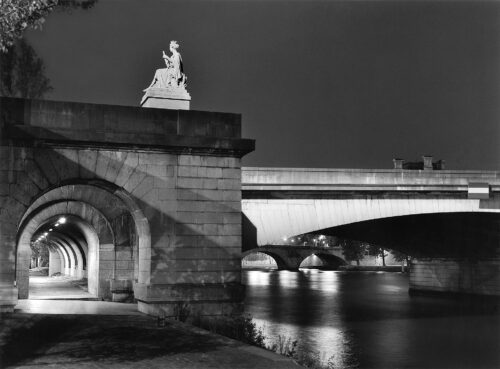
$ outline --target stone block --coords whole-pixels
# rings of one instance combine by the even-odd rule
[[[221,168],[215,167],[211,167],[206,169],[206,176],[209,178],[222,178],[223,174],[223,169]]]
[[[131,193],[136,197],[138,198],[142,198],[143,197],[154,188],[154,177],[149,176],[145,176],[142,181],[143,182],[139,183]]]
[[[176,189],[177,185],[177,179],[174,177],[154,177],[154,186],[155,188],[168,189]],[[172,167],[167,167],[170,168]]]
[[[64,148],[65,149],[53,149],[50,153],[51,159],[55,168],[58,170],[59,176],[61,180],[78,178],[79,173],[78,154],[77,150]]]
[[[203,188],[203,179],[199,178],[183,177],[179,177],[177,181],[177,184],[179,188],[192,189],[198,189]]]
[[[45,177],[38,166],[33,159],[28,161],[26,161],[26,173],[31,179],[36,186],[41,189],[46,189],[49,185],[49,184]]]
[[[34,148],[34,159],[36,163],[44,175],[47,181],[52,184],[55,184],[59,182],[59,175],[50,158],[48,149]]]
[[[218,187],[218,179],[214,178],[205,178],[207,179],[202,179],[202,187],[200,188],[207,189],[217,189]]]
[[[175,227],[175,231],[177,235],[197,235],[202,234],[204,225],[192,224],[176,224]]]
[[[177,198],[180,200],[196,200],[198,199],[198,195],[197,191],[190,189],[178,189],[177,192]]]
[[[10,284],[6,283],[0,283],[0,313],[13,312],[14,308],[18,301],[18,289]]]
[[[196,190],[198,196],[198,200],[203,201],[219,201],[223,200],[224,195],[223,191],[212,189],[198,189],[200,190]]]
[[[217,182],[217,188],[221,190],[241,190],[241,180],[239,179],[219,179]]]
[[[118,151],[109,152],[109,161],[107,169],[104,177],[108,182],[114,183],[117,177],[118,176],[126,158],[127,154],[126,152]]]
[[[223,193],[223,198],[222,196],[223,201],[241,201],[241,191],[239,190],[224,190]]]
[[[231,168],[226,168],[222,169],[222,176],[223,178],[234,179],[241,179],[241,169]]]
[[[202,166],[213,167],[224,167],[225,162],[225,158],[221,157],[211,156],[205,156],[201,157],[200,162]]]
[[[198,177],[198,170],[199,168],[195,166],[191,166],[180,165],[177,169],[177,175],[180,177]]]
[[[229,236],[241,236],[242,231],[241,224],[242,223],[232,223],[234,224],[229,224],[217,225],[217,233],[218,235]]]
[[[202,165],[201,161],[201,157],[197,155],[179,155],[178,158],[178,164],[181,165],[194,166],[198,166]]]

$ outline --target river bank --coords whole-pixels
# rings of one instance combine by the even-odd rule
[[[125,316],[72,314],[64,315],[11,313],[0,315],[0,368],[32,368],[46,366],[53,368],[88,368],[105,367],[138,369],[143,368],[215,368],[230,369],[234,368],[249,369],[274,368],[283,369],[300,367],[290,359],[266,350],[239,342],[180,322],[167,320],[164,327],[159,327],[156,318],[141,314]]]

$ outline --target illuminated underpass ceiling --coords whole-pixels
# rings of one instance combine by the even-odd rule
[[[500,213],[441,213],[439,214],[425,214],[387,218],[361,222],[320,230],[313,233],[329,235],[373,243],[387,248],[401,251],[413,256],[428,257],[493,257],[497,255],[500,248]]]
[[[37,231],[33,236],[32,242],[40,242],[52,247],[60,247],[61,249],[65,248],[72,251],[74,257],[73,260],[77,260],[76,254],[73,253],[77,250],[72,250],[74,247],[78,248],[79,254],[83,256],[86,254],[83,248],[87,249],[87,243],[85,238],[78,226],[69,221],[64,217],[62,217],[45,223]],[[84,256],[83,259],[83,268],[86,268],[86,261]]]

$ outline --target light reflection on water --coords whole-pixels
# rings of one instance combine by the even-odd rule
[[[500,368],[499,344],[500,340],[500,317],[497,311],[490,305],[437,298],[408,296],[408,277],[400,273],[379,273],[373,272],[351,273],[313,270],[309,269],[297,272],[281,271],[244,271],[244,282],[247,286],[246,311],[251,314],[271,342],[280,335],[298,340],[300,348],[307,351],[317,351],[324,360],[333,357],[334,368]]]

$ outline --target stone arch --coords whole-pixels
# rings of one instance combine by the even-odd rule
[[[247,251],[242,254],[242,258],[252,254],[261,253],[266,255],[272,258],[275,262],[278,270],[284,270],[289,269],[288,265],[283,259],[281,256],[275,253],[267,251],[262,250],[251,250]]]
[[[98,179],[90,179],[74,178],[76,179],[65,180],[49,187],[38,196],[25,211],[20,223],[22,225],[33,211],[42,205],[63,200],[75,200],[92,205],[95,209],[99,209],[108,220],[112,227],[118,223],[113,221],[121,215],[128,213],[133,220],[136,239],[137,256],[134,271],[134,280],[139,283],[148,285],[150,283],[151,265],[151,234],[148,220],[141,208],[137,204],[132,195],[122,188],[110,182]],[[115,228],[115,234],[119,233]]]
[[[67,217],[69,222],[75,225],[84,237],[89,250],[87,256],[92,267],[88,269],[89,285],[89,292],[93,293],[99,297],[109,297],[110,293],[98,282],[103,279],[98,266],[100,250],[105,246],[112,246],[114,242],[113,232],[107,220],[98,210],[78,201],[61,201],[42,205],[31,212],[25,219],[18,232],[18,238],[16,254],[16,276],[19,298],[27,298],[29,294],[29,262],[31,251],[29,246],[32,238],[44,225],[54,222],[61,216]],[[71,276],[71,270],[76,264],[78,257],[75,246],[68,242],[64,242],[59,236],[52,241],[58,245],[64,257],[64,268]],[[84,256],[80,254],[80,258]]]
[[[54,244],[50,244],[49,247],[49,271],[48,276],[52,276],[56,273],[60,273],[64,268],[64,261],[62,252],[59,246]]]
[[[87,242],[83,240],[78,241],[70,237],[66,234],[57,233],[51,235],[51,240],[53,237],[53,242],[61,245],[65,245],[69,247],[72,252],[75,259],[75,263],[74,267],[70,270],[70,275],[80,278],[84,277],[85,272],[86,268],[86,260],[87,256],[83,249],[83,245],[81,245],[81,242]]]
[[[300,263],[299,268],[305,260],[312,256],[316,256],[320,259],[323,264],[322,267],[331,268],[331,269],[335,269],[342,265],[346,265],[347,263],[344,259],[340,257],[330,253],[324,252],[312,251],[310,254],[305,256]]]

